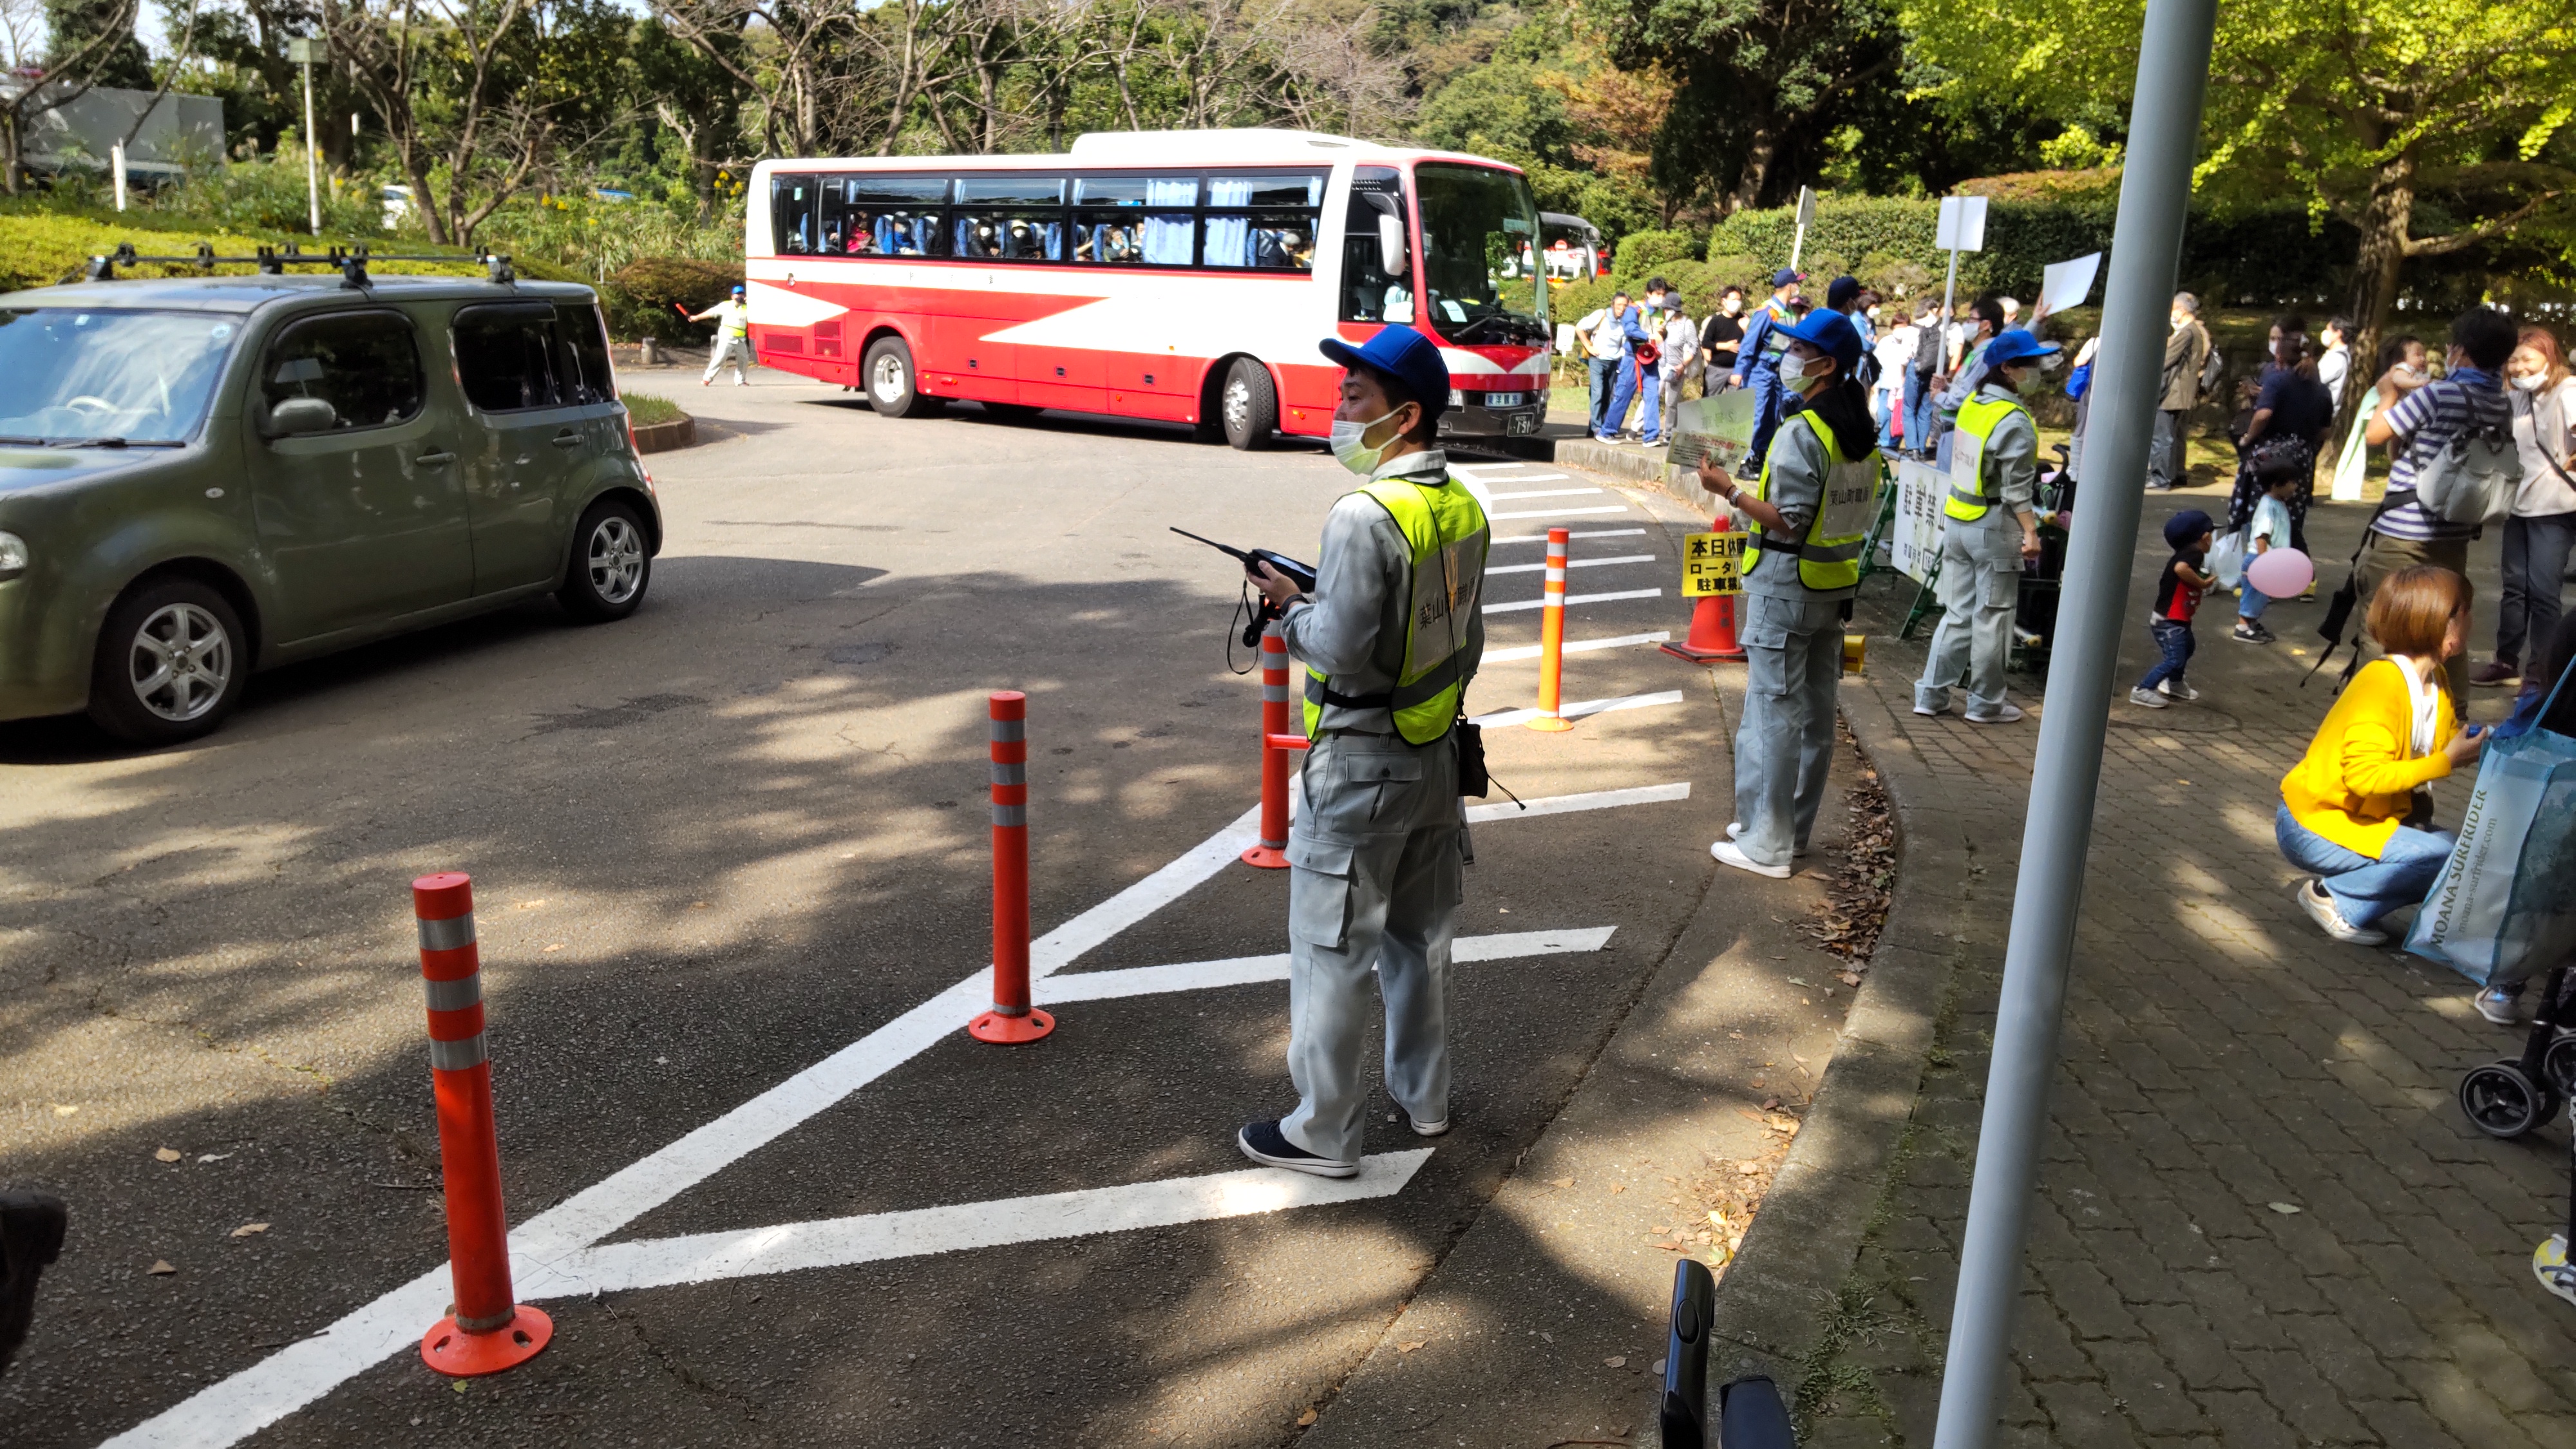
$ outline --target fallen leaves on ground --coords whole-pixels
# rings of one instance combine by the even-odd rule
[[[230,1236],[237,1239],[265,1233],[272,1225],[267,1222],[249,1222],[231,1231]]]
[[[1401,1342],[1397,1345],[1399,1352],[1408,1354],[1426,1346],[1427,1340],[1417,1340],[1415,1341]]]
[[[166,1163],[173,1163],[181,1161],[186,1155],[178,1150],[166,1147],[161,1147],[154,1154],[156,1160]]]
[[[1894,878],[1895,834],[1892,815],[1882,781],[1874,769],[1864,768],[1849,792],[1850,824],[1843,848],[1842,863],[1827,886],[1826,899],[1816,906],[1801,927],[1819,946],[1859,968],[1871,957],[1884,925]],[[1846,727],[1837,722],[1837,734],[1850,751],[1858,750]],[[1843,976],[1846,985],[1859,985],[1849,971]]]
[[[2284,1215],[2293,1215],[2301,1213],[2303,1209],[2297,1205],[2285,1202],[2275,1201],[2268,1203],[2268,1207],[2276,1213]]]
[[[148,1275],[165,1276],[175,1274],[176,1270],[175,1266],[165,1260],[156,1259],[147,1270]]]
[[[1574,1180],[1569,1177],[1550,1179],[1551,1185],[1561,1189],[1570,1189],[1574,1184]]]
[[[1623,1368],[1627,1362],[1624,1355],[1607,1357],[1604,1361],[1604,1366],[1613,1369]]]
[[[1316,1409],[1308,1406],[1295,1421],[1295,1427],[1308,1427],[1314,1424],[1319,1417]]]

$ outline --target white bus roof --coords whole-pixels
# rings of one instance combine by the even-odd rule
[[[1012,170],[1052,164],[1066,166],[1131,166],[1290,165],[1346,159],[1380,162],[1430,158],[1451,159],[1518,172],[1506,163],[1461,153],[1399,147],[1323,133],[1277,128],[1219,129],[1085,133],[1076,139],[1067,153],[934,156],[876,156],[852,158],[802,158],[761,162],[764,168],[799,170]]]

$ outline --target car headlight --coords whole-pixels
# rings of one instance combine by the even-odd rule
[[[11,580],[24,573],[29,566],[30,556],[28,548],[24,540],[18,536],[7,532],[0,532],[0,581]]]
[[[1449,394],[1448,404],[1452,407],[1464,406],[1464,395],[1462,390],[1452,389]]]

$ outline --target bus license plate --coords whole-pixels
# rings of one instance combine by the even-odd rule
[[[1485,404],[1490,408],[1506,408],[1523,406],[1527,399],[1527,394],[1520,392],[1488,392],[1485,396]]]
[[[1532,412],[1512,415],[1508,421],[1508,433],[1513,436],[1536,432],[1540,418]]]

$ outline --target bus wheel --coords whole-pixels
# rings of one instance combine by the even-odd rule
[[[908,347],[900,337],[887,336],[872,344],[865,355],[862,371],[863,386],[868,399],[877,412],[887,417],[922,417],[938,410],[938,399],[922,395],[916,387],[917,376]]]
[[[1266,446],[1279,422],[1274,382],[1265,366],[1252,358],[1238,358],[1231,366],[1220,396],[1220,414],[1227,443],[1239,450],[1250,450]]]

